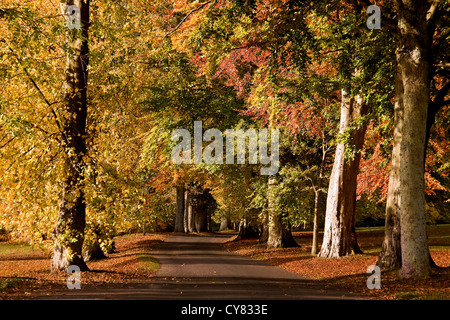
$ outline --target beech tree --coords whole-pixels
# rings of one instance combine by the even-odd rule
[[[396,87],[395,125],[394,132],[394,146],[386,212],[386,234],[378,264],[386,268],[401,267],[400,278],[420,278],[430,274],[430,256],[427,243],[425,211],[425,183],[424,179],[425,155],[430,129],[436,113],[444,103],[444,99],[449,89],[448,80],[444,80],[444,85],[437,91],[434,100],[430,92],[430,84],[436,81],[435,76],[447,78],[449,73],[435,65],[438,63],[433,53],[433,44],[441,49],[447,41],[441,38],[442,30],[437,31],[438,42],[433,40],[436,34],[437,27],[446,16],[445,4],[440,1],[402,1],[394,1],[394,9],[398,16],[397,21],[388,21],[393,24],[397,24]],[[440,62],[447,59],[439,53]]]
[[[68,50],[67,55],[67,64],[65,69],[64,96],[64,103],[62,112],[63,118],[61,122],[62,126],[61,138],[64,143],[65,164],[64,168],[65,174],[62,190],[62,197],[59,209],[59,215],[55,231],[55,247],[52,262],[52,270],[64,270],[70,265],[77,265],[82,270],[89,270],[83,259],[82,250],[86,220],[86,204],[84,186],[85,180],[86,136],[87,104],[87,85],[89,58],[88,38],[90,21],[89,16],[89,1],[79,0],[63,2],[65,8],[75,5],[80,11],[80,17],[81,25],[80,29],[74,28],[67,31]]]
[[[331,175],[328,190],[325,225],[323,242],[318,257],[336,258],[353,253],[362,253],[357,242],[356,235],[356,187],[360,158],[360,153],[356,152],[353,159],[349,160],[345,159],[345,151],[346,147],[344,143],[339,143],[337,146]],[[340,135],[350,128],[350,125],[367,113],[367,108],[361,96],[349,97],[343,89],[342,94],[341,116],[340,125]],[[363,145],[366,126],[363,124],[361,128],[351,129],[349,142],[359,151]]]

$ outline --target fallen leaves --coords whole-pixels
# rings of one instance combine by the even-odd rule
[[[226,249],[233,252],[251,257],[257,260],[264,261],[287,270],[321,282],[327,287],[340,289],[348,292],[357,293],[378,299],[450,299],[450,277],[449,273],[450,261],[449,242],[447,236],[450,226],[440,226],[429,230],[429,242],[431,246],[431,255],[436,264],[443,268],[434,270],[434,275],[427,279],[412,281],[398,281],[396,272],[382,272],[382,288],[378,290],[371,290],[367,288],[366,283],[369,274],[366,273],[368,266],[376,264],[385,232],[375,229],[358,232],[358,240],[361,247],[366,253],[334,259],[318,258],[310,254],[312,238],[311,232],[294,232],[295,241],[302,246],[295,248],[268,249],[256,240],[249,240],[231,241],[223,244]]]
[[[147,261],[143,264],[142,257],[148,257],[151,250],[151,245],[164,240],[165,234],[153,234],[144,236],[139,234],[127,235],[116,238],[116,250],[105,259],[87,262],[90,272],[82,272],[81,277],[82,281],[82,285],[88,285],[93,286],[108,283],[114,284],[121,283],[128,283],[147,279],[153,275],[155,268],[150,268],[146,265]],[[9,253],[5,255],[0,255],[0,282],[8,283],[4,290],[0,290],[0,299],[20,298],[25,292],[50,291],[65,289],[67,278],[67,273],[63,272],[51,272],[51,262],[50,257],[38,250],[33,250],[27,249],[14,253]],[[9,284],[14,282],[14,286]]]

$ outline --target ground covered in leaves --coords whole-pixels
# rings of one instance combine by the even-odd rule
[[[357,230],[359,244],[364,254],[345,257],[340,259],[323,259],[310,255],[312,236],[311,232],[294,232],[295,241],[301,246],[297,248],[268,249],[256,239],[250,240],[229,241],[223,244],[226,250],[261,260],[320,282],[326,287],[337,288],[350,293],[356,293],[377,299],[450,299],[450,225],[431,226],[428,232],[431,255],[436,264],[442,268],[434,270],[433,276],[427,279],[412,281],[399,281],[396,277],[396,271],[382,273],[380,290],[369,290],[365,284],[369,275],[366,271],[368,266],[375,264],[379,254],[384,232],[383,228],[367,228]],[[0,299],[20,299],[39,291],[50,293],[66,286],[67,273],[51,273],[51,255],[28,245],[0,241]],[[82,272],[83,285],[93,286],[108,283],[120,285],[145,280],[152,276],[159,267],[158,263],[151,255],[152,245],[163,241],[167,234],[160,233],[146,235],[138,234],[116,237],[116,250],[105,259],[87,262],[92,272]]]
[[[336,259],[329,259],[319,258],[311,255],[312,232],[294,232],[294,237],[300,248],[268,249],[256,239],[250,240],[229,241],[224,245],[227,250],[254,258],[322,282],[327,286],[336,287],[349,292],[358,293],[377,299],[450,299],[450,225],[430,226],[428,231],[430,251],[434,261],[440,268],[433,269],[433,275],[427,279],[413,281],[397,280],[397,271],[382,272],[380,290],[369,290],[366,285],[367,278],[371,275],[366,273],[368,267],[376,263],[384,236],[384,228],[362,228],[357,231],[359,245],[365,253]],[[320,244],[322,239],[320,234]]]
[[[64,272],[51,273],[51,253],[46,253],[25,244],[19,244],[0,242],[0,299],[10,299],[21,298],[35,291],[51,292],[65,287],[68,275]],[[150,276],[160,267],[150,254],[152,244],[163,241],[166,235],[162,234],[152,234],[148,235],[135,234],[116,237],[116,250],[105,259],[87,262],[91,272],[82,272],[83,285],[92,285],[110,283],[127,283],[146,279]]]

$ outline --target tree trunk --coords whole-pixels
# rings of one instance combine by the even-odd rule
[[[270,177],[268,184],[268,199],[269,203],[268,208],[268,233],[267,248],[276,248],[295,247],[299,246],[295,241],[292,235],[290,228],[283,223],[283,216],[282,212],[277,204],[277,197],[276,192],[274,189],[278,183],[277,177]]]
[[[184,232],[184,223],[185,201],[185,190],[184,186],[180,186],[176,187],[176,216],[175,223],[174,232]]]
[[[83,247],[83,257],[84,261],[90,261],[102,259],[106,258],[106,256],[101,247],[98,238],[94,238],[91,242],[88,243],[84,242]]]
[[[184,232],[186,233],[190,233],[194,231],[194,230],[193,207],[191,201],[191,193],[188,188],[185,191],[185,202],[184,223]]]
[[[315,196],[314,207],[313,230],[313,238],[311,252],[312,255],[317,255],[319,250],[318,242],[319,232],[319,208],[321,196],[321,190],[323,182],[323,173],[325,166],[326,159],[327,153],[325,142],[323,138],[322,145],[322,158],[319,173],[319,177],[318,181],[317,186],[314,187]]]
[[[191,194],[192,212],[193,226],[194,232],[202,232],[207,231],[208,220],[207,203],[209,199],[208,197],[209,195],[207,191],[202,189],[201,187],[197,187],[197,189],[193,191],[192,196]]]
[[[386,207],[385,230],[385,235],[377,265],[385,270],[401,268],[401,252],[400,229],[400,178],[399,173],[401,160],[400,147],[400,142],[402,137],[403,113],[403,85],[400,74],[396,73],[395,80],[396,99],[394,109],[394,140],[391,163],[391,169],[388,190]]]
[[[89,270],[82,256],[82,249],[84,238],[86,208],[84,190],[84,158],[86,154],[86,128],[87,108],[88,44],[89,12],[89,1],[74,0],[76,1],[65,1],[66,5],[77,5],[80,9],[82,26],[80,30],[74,29],[67,31],[69,50],[67,54],[67,63],[65,71],[64,94],[64,108],[61,113],[62,138],[65,158],[64,169],[65,176],[62,185],[62,198],[60,203],[58,220],[54,232],[55,244],[52,262],[52,270],[66,270],[69,265],[76,265],[82,270]]]
[[[361,153],[357,152],[352,160],[346,160],[344,157],[346,145],[340,143],[337,147],[328,190],[323,242],[318,257],[335,258],[354,253],[362,253],[357,243],[355,228],[356,218],[356,197],[357,177]],[[357,119],[366,114],[368,108],[363,102],[361,97],[348,98],[344,90],[342,90],[342,97],[340,127],[340,133],[342,133]],[[351,142],[358,151],[362,148],[366,129],[366,124],[361,127],[350,132]]]
[[[311,252],[312,255],[317,255],[318,253],[318,237],[319,233],[318,216],[318,212],[320,196],[320,187],[313,193],[315,193],[314,208],[313,229],[313,238]]]
[[[224,231],[229,229],[230,222],[230,218],[228,217],[222,217],[221,220],[220,224],[219,231]]]
[[[203,195],[201,194],[196,196],[196,200],[199,201],[193,207],[194,228],[195,232],[202,232],[207,231],[207,215],[203,201]]]
[[[239,230],[238,237],[237,239],[241,240],[242,239],[247,239],[258,238],[258,233],[254,227],[253,224],[244,217],[244,218],[241,219],[239,226]]]
[[[202,185],[196,184],[188,186],[185,191],[184,229],[186,233],[195,232],[201,232],[210,231],[211,224],[210,220],[211,210],[214,210],[213,205],[215,201],[208,189],[203,189]]]
[[[261,225],[261,229],[259,237],[259,243],[267,243],[269,236],[268,219],[268,215],[265,211]]]
[[[426,20],[428,1],[422,0],[413,3],[409,1],[402,1],[402,6],[399,12],[398,24],[400,31],[400,41],[398,49],[398,65],[404,89],[403,104],[403,124],[401,132],[400,151],[402,161],[400,167],[400,183],[401,215],[400,222],[402,267],[399,274],[399,278],[420,278],[428,276],[431,272],[427,240],[426,227],[424,184],[424,157],[426,133],[426,126],[429,96],[429,74],[430,66],[429,57],[430,53],[428,49],[431,40],[428,36]]]

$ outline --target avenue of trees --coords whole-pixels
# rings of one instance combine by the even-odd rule
[[[426,223],[450,222],[450,115],[449,8],[447,0],[389,0],[378,3],[381,10],[381,28],[369,29],[366,23],[371,14],[367,10],[375,2],[367,0],[325,1],[281,0],[99,0],[31,1],[12,0],[0,3],[0,217],[0,229],[13,237],[53,250],[52,270],[64,270],[71,264],[87,271],[86,261],[114,250],[114,235],[136,231],[198,232],[236,228],[240,238],[257,237],[270,248],[296,246],[291,230],[306,227],[313,229],[312,254],[331,259],[361,252],[356,234],[356,224],[385,224],[385,237],[377,264],[385,269],[398,268],[400,278],[422,278],[431,274],[433,263],[428,249]],[[225,134],[230,129],[242,130],[271,128],[279,130],[279,169],[275,175],[260,175],[261,164],[230,164],[224,159],[223,164],[201,162],[174,164],[171,151],[179,141],[171,138],[177,128],[190,131],[194,146],[194,121],[202,121],[203,131],[214,128]],[[79,28],[70,28],[68,22],[74,17],[73,6],[79,9]],[[203,136],[203,151],[211,152],[213,142]],[[323,243],[318,242],[318,232],[323,228]],[[268,154],[275,152],[270,137]]]

